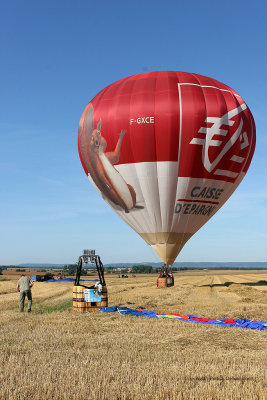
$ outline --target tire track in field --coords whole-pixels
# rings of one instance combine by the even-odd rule
[[[14,288],[10,288],[12,289],[5,289],[0,291],[0,296],[8,294],[14,293]]]
[[[32,290],[33,294],[33,302],[36,298],[36,302],[54,300],[61,297],[67,295],[65,294],[70,294],[71,299],[72,297],[72,287],[66,286],[61,287],[55,286],[49,286],[45,287],[42,287],[42,290],[37,293],[37,287],[36,290]],[[51,285],[55,285],[54,283]],[[59,284],[62,285],[62,283]]]
[[[221,300],[226,303],[234,303],[238,302],[242,299],[241,298],[238,294],[231,291],[230,291],[228,286],[224,286],[225,282],[227,281],[225,277],[225,275],[216,275],[214,278],[212,285],[214,285],[211,290],[214,290],[214,293],[217,293]]]
[[[250,274],[249,276],[246,274],[226,274],[224,275],[227,281],[236,283],[240,284],[249,282],[254,283],[255,283],[262,280],[267,280],[267,274]]]
[[[212,278],[212,276],[208,275],[204,275],[206,276],[196,276],[188,277],[187,275],[185,282],[182,282],[183,285],[186,285],[193,288],[196,287],[207,284],[209,284]],[[180,283],[179,281],[178,283]]]
[[[206,276],[206,279],[200,279],[197,286],[195,286],[194,290],[190,296],[189,296],[188,300],[193,303],[203,303],[211,305],[219,305],[227,303],[230,304],[240,300],[238,294],[230,292],[227,287],[221,286],[215,286],[217,285],[221,285],[224,279],[220,274],[220,276],[216,275],[212,276]]]
[[[11,281],[0,281],[0,293],[1,297],[3,295],[14,293],[16,293],[16,289],[17,281],[13,280]]]
[[[233,284],[227,285],[227,291],[233,295],[237,296],[239,302],[245,303],[250,305],[254,303],[261,304],[265,305],[267,302],[267,298],[266,294],[267,286],[258,285],[254,286],[258,281],[263,280],[266,274],[252,274],[248,276],[243,274],[244,275],[232,275],[228,274],[224,275],[225,283],[232,282]]]
[[[139,283],[128,282],[126,283],[113,283],[107,284],[108,292],[109,295],[126,294],[141,292],[142,292],[146,289],[149,289],[149,291],[153,290],[153,288],[156,288],[156,278],[154,282],[147,282],[139,284]]]
[[[33,304],[37,303],[53,301],[60,298],[64,297],[69,293],[71,299],[72,295],[72,288],[64,286],[58,287],[59,286],[52,287],[47,284],[41,283],[38,285],[34,285],[32,290]],[[7,293],[0,297],[0,310],[2,311],[11,309],[19,305],[19,293],[14,291],[14,288],[11,293]],[[27,304],[27,297],[25,300],[25,304]],[[47,286],[40,286],[45,285]]]
[[[226,279],[226,282],[231,282],[235,284],[235,285],[228,285],[233,289],[236,284],[237,285],[241,285],[241,286],[249,288],[250,287],[260,292],[266,292],[267,290],[267,273],[262,273],[264,274],[252,274],[248,277],[247,275],[225,275]]]
[[[213,281],[213,276],[208,276],[204,277],[197,277],[194,281],[191,292],[188,297],[188,302],[191,303],[198,303],[196,304],[203,303],[214,303],[214,294],[213,294],[210,286],[208,285],[211,285]]]

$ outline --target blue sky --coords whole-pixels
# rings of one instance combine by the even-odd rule
[[[267,6],[265,1],[189,1],[169,0],[121,1],[23,1],[2,2],[0,21],[1,53],[0,134],[1,144],[0,149],[1,193],[0,264],[14,264],[27,262],[70,263],[75,261],[83,248],[95,248],[105,262],[127,262],[160,261],[156,253],[109,208],[90,184],[81,166],[77,150],[77,132],[79,120],[86,105],[102,88],[121,78],[143,72],[161,70],[174,70],[192,72],[212,77],[230,86],[242,96],[249,106],[255,118],[257,130],[257,145],[250,169],[235,193],[222,208],[185,246],[176,261],[267,261],[266,207],[267,203],[266,154],[267,147],[266,122],[266,18]]]

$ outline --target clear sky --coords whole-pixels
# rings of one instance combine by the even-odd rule
[[[80,162],[77,149],[77,132],[79,120],[86,105],[102,88],[124,77],[148,71],[173,70],[192,72],[212,77],[230,86],[240,94],[249,106],[255,118],[257,130],[257,146],[248,174],[234,194],[222,208],[185,246],[176,261],[267,261],[267,178],[266,152],[267,148],[266,66],[266,21],[267,1],[209,1],[149,0],[49,1],[2,1],[0,19],[1,40],[0,145],[1,196],[0,264],[35,263],[73,263],[84,248],[95,248],[105,262],[126,262],[161,261],[155,252],[108,207],[88,181]]]

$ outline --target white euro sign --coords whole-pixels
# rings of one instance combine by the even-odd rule
[[[212,172],[222,158],[230,149],[234,145],[239,136],[242,141],[242,135],[241,135],[243,124],[242,117],[239,125],[234,133],[227,142],[215,159],[211,162],[209,158],[208,152],[210,147],[221,146],[222,142],[221,140],[212,139],[215,135],[219,135],[226,136],[229,130],[221,129],[221,126],[224,125],[232,126],[236,122],[231,119],[246,109],[247,105],[244,103],[236,108],[228,112],[221,117],[207,117],[205,122],[212,123],[212,126],[208,128],[206,127],[201,127],[198,132],[206,135],[206,139],[193,138],[190,143],[191,144],[203,145],[202,154],[202,161],[205,168],[208,172]],[[239,174],[228,170],[224,170],[218,169],[213,173],[216,175],[228,176],[229,177],[234,178]],[[246,132],[244,132],[243,135],[244,141],[241,145],[241,149],[246,148],[249,144]],[[234,155],[231,160],[238,163],[242,163],[245,158]]]

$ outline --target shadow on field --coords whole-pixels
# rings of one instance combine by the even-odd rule
[[[201,285],[198,287],[228,287],[232,285],[236,285],[253,286],[267,286],[267,281],[265,280],[261,280],[257,282],[228,282],[217,284],[211,284]]]

